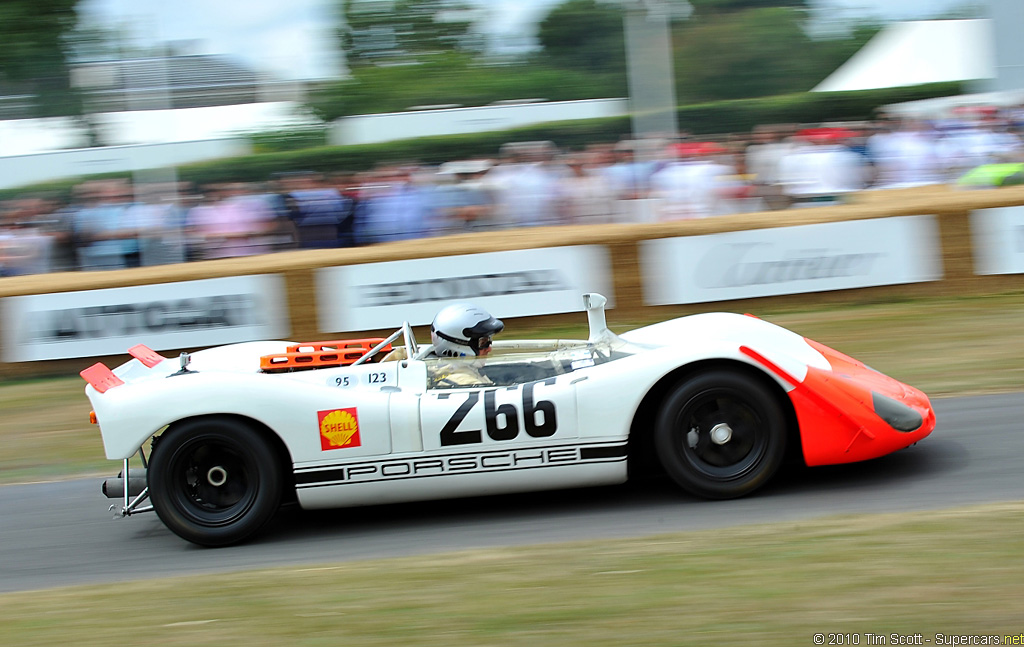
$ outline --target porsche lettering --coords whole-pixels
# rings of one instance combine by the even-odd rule
[[[541,468],[595,461],[622,460],[626,457],[624,448],[602,448],[598,450],[577,446],[558,446],[560,447],[526,449],[504,452],[491,452],[476,454],[463,454],[434,458],[379,461],[342,466],[322,470],[299,472],[295,475],[298,487],[314,487],[344,483],[362,483],[407,478],[430,477],[461,473],[503,471]]]

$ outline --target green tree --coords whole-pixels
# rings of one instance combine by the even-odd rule
[[[812,62],[807,56],[812,42],[802,29],[802,14],[784,7],[748,10],[730,14],[717,14],[689,20],[675,34],[675,69],[677,80],[677,95],[681,103],[725,99],[732,99],[804,91],[812,69]]]
[[[501,65],[487,65],[466,54],[451,53],[440,56],[435,56],[415,65],[380,66],[366,65],[353,67],[351,79],[329,85],[310,95],[309,105],[320,118],[330,120],[347,115],[402,111],[414,106],[434,104],[452,104],[466,106],[478,106],[509,99],[546,98],[552,101],[615,96],[609,89],[606,77],[598,74],[567,74],[565,70],[529,62]]]
[[[355,60],[350,79],[325,87],[311,96],[310,104],[319,116],[328,120],[347,115],[407,110],[413,106],[434,104],[483,105],[499,100],[541,97],[554,101],[627,95],[622,7],[605,0],[568,0],[553,8],[537,27],[541,49],[527,59],[505,65],[490,64],[476,53],[428,48],[425,43],[439,41],[433,36],[420,43],[422,50],[436,52],[431,56],[406,56],[403,65],[370,65],[373,56]],[[849,37],[831,40],[813,39],[804,31],[807,18],[804,0],[690,0],[697,6],[691,19],[672,23],[679,105],[808,91],[862,46],[878,27],[858,25]],[[407,0],[408,5],[431,6],[435,16],[440,0]],[[361,10],[357,28],[368,28],[372,12]],[[397,18],[376,16],[387,24],[396,24]],[[395,0],[396,16],[407,6]]]
[[[4,0],[0,5],[0,85],[10,91],[32,96],[32,115],[38,117],[71,116],[79,117],[84,113],[81,94],[72,87],[69,66],[70,43],[68,38],[77,23],[78,17],[75,8],[78,0]]]
[[[787,7],[765,7],[727,13],[695,14],[691,20],[677,25],[674,34],[677,95],[681,104],[774,95],[808,91],[862,47],[880,28],[876,25],[855,25],[848,37],[829,39],[813,39],[805,31],[806,14],[802,9]]]
[[[538,37],[546,62],[559,67],[583,70],[624,73],[626,67],[622,8],[609,3],[592,0],[568,0],[550,11],[539,24]]]

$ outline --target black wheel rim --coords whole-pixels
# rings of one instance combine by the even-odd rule
[[[258,471],[251,455],[234,444],[215,438],[197,437],[182,445],[171,458],[170,467],[171,484],[170,493],[175,507],[197,524],[212,527],[228,525],[242,516],[251,508],[256,498],[258,489]]]
[[[718,480],[732,480],[743,476],[756,466],[765,455],[768,445],[768,432],[765,415],[742,393],[731,389],[715,388],[696,394],[681,409],[675,420],[675,432],[676,450],[687,463],[707,477]]]

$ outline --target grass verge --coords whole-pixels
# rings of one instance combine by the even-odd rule
[[[1014,391],[1024,387],[1024,293],[1007,294],[811,309],[756,312],[759,316],[847,353],[894,377],[924,390],[929,396]],[[104,459],[99,429],[88,424],[89,404],[83,393],[84,383],[77,377],[0,384],[0,441],[5,449],[0,454],[0,484],[118,471],[116,465]],[[586,337],[586,328],[582,314],[580,325],[555,329],[518,329],[511,323],[505,335],[511,337]],[[620,332],[652,321],[619,322],[612,327]]]
[[[922,634],[923,644],[940,644],[935,635],[1016,635],[1024,631],[1020,609],[1024,586],[1017,564],[1024,549],[1024,502],[1020,502],[925,513],[845,517],[631,539],[477,551],[422,557],[186,577],[0,595],[0,625],[5,643],[25,646],[63,644],[72,635],[77,646],[143,642],[148,645],[223,644],[316,646],[323,645],[587,645],[745,645],[812,646],[814,633],[848,634],[845,645],[893,644],[889,636]],[[867,634],[886,636],[887,643],[871,642]]]

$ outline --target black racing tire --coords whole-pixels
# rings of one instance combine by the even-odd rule
[[[727,499],[747,495],[763,485],[775,474],[784,459],[787,435],[785,416],[779,401],[769,387],[754,378],[736,370],[716,369],[695,375],[683,381],[669,392],[657,416],[654,438],[658,457],[667,473],[680,487],[697,496],[713,499]]]
[[[158,438],[151,457],[148,473],[150,498],[157,515],[172,532],[193,543],[213,547],[237,543],[256,533],[273,517],[279,506],[283,489],[282,470],[271,446],[261,435],[243,421],[226,417],[210,417],[188,420],[171,427]]]

